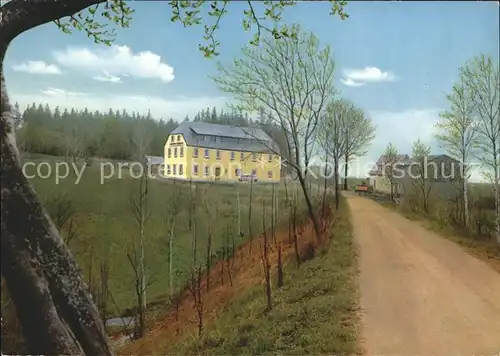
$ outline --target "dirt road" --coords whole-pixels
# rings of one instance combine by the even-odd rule
[[[355,235],[360,247],[360,276],[361,306],[363,310],[363,340],[367,355],[440,355],[500,355],[500,275],[482,262],[464,252],[460,247],[413,222],[367,198],[348,195],[347,199],[351,209]]]

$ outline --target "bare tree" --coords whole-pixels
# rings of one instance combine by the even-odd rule
[[[419,139],[413,143],[412,158],[413,161],[410,167],[412,176],[412,184],[422,202],[422,206],[425,213],[429,213],[429,197],[432,187],[432,179],[429,179],[428,163],[428,159],[430,152],[430,147],[423,144]]]
[[[277,271],[277,284],[278,288],[281,288],[283,286],[284,280],[283,266],[282,251],[282,243],[280,240],[278,247],[278,252]]]
[[[450,105],[450,109],[440,114],[440,121],[435,125],[439,131],[436,137],[447,151],[450,156],[456,159],[460,162],[460,180],[462,184],[462,226],[469,227],[468,191],[467,187],[470,176],[470,160],[477,142],[477,133],[474,128],[474,120],[473,116],[474,106],[474,94],[465,84],[462,74],[460,80],[452,87],[452,92],[446,96]]]
[[[59,192],[45,203],[47,211],[53,220],[57,229],[62,235],[64,242],[69,246],[70,242],[80,235],[79,228],[80,224],[76,218],[76,212],[71,199],[65,192]]]
[[[146,154],[150,146],[150,139],[147,135],[144,126],[140,125],[135,129],[132,141],[135,150],[135,154],[139,162],[140,172],[140,176],[138,180],[138,192],[130,194],[130,202],[133,215],[138,226],[138,242],[136,234],[133,235],[132,252],[127,254],[135,275],[136,292],[138,300],[138,322],[135,323],[136,331],[136,337],[143,337],[145,333],[146,293],[147,286],[145,272],[145,225],[150,215],[148,211],[149,176],[148,172]]]
[[[181,195],[182,190],[173,188],[168,200],[166,218],[166,226],[168,230],[168,250],[169,272],[169,292],[170,300],[173,301],[174,295],[174,283],[173,262],[174,248],[173,243],[176,232],[177,222],[181,210],[182,194]],[[192,203],[191,198],[191,192],[190,194],[189,207],[190,212]],[[189,216],[191,226],[191,217],[193,216]]]
[[[250,238],[249,245],[249,252],[251,255],[253,239],[252,218],[252,209],[253,189],[253,179],[251,179],[250,184],[249,200],[248,217],[248,226],[249,240]]]
[[[348,190],[348,170],[349,164],[354,157],[361,157],[366,155],[369,146],[375,137],[376,127],[371,120],[362,109],[353,107],[350,113],[349,117],[343,128],[344,141],[345,145],[344,150],[344,190]]]
[[[194,306],[193,306],[196,311],[198,320],[198,336],[201,337],[203,332],[204,310],[204,304],[202,286],[202,270],[201,266],[197,266],[192,272],[192,281],[189,285],[188,288],[191,293],[194,302]],[[207,282],[209,279],[207,277]]]
[[[390,196],[391,202],[395,202],[394,186],[398,177],[397,172],[398,152],[395,146],[391,143],[389,143],[385,150],[383,168],[383,172],[390,185]]]
[[[500,73],[499,62],[495,63],[492,58],[481,55],[468,62],[461,72],[464,81],[467,87],[474,95],[474,112],[477,116],[477,120],[474,126],[478,136],[477,144],[479,151],[478,158],[486,170],[485,175],[488,180],[493,183],[495,199],[495,219],[496,241],[500,245]]]
[[[267,229],[266,222],[266,214],[265,203],[264,201],[262,206],[263,212],[263,243],[261,244],[259,252],[260,252],[261,262],[263,270],[264,276],[265,288],[266,298],[267,304],[266,311],[270,311],[272,308],[271,273],[270,269],[271,269],[270,265],[269,256],[269,245]]]
[[[282,128],[286,140],[287,152],[294,152],[294,157],[287,162],[297,174],[314,228],[317,240],[321,240],[319,225],[306,184],[307,168],[314,146],[315,133],[327,100],[334,92],[333,82],[334,64],[329,47],[321,48],[318,39],[312,34],[300,32],[300,27],[296,26],[292,28],[297,36],[276,40],[269,38],[263,39],[260,48],[243,48],[241,59],[237,59],[234,66],[219,65],[219,76],[213,79],[222,91],[233,94],[240,104],[240,108],[250,112],[259,112],[263,108],[268,112],[269,120]],[[267,147],[278,155],[276,147]]]
[[[322,121],[321,129],[318,136],[320,142],[327,155],[333,158],[334,166],[334,188],[335,194],[336,208],[338,211],[340,198],[339,185],[339,160],[344,156],[346,144],[344,132],[350,116],[354,108],[353,104],[347,100],[334,100],[328,103]]]
[[[218,205],[217,201],[214,196],[210,196],[210,197],[205,194],[204,197],[205,212],[206,212],[209,222],[215,221],[217,221],[218,211]],[[215,235],[214,224],[209,223],[208,228],[207,235],[208,235],[206,251],[206,266],[205,266],[207,273],[209,273],[212,265],[212,242]],[[206,287],[206,291],[208,292],[210,288],[210,278],[207,278]]]
[[[76,163],[79,158],[83,156],[84,150],[82,141],[81,136],[74,128],[70,129],[67,129],[64,136],[63,144],[65,148],[65,155],[67,160]]]

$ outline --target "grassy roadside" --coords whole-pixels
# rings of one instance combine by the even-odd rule
[[[285,276],[285,285],[280,289],[273,289],[273,310],[266,315],[264,312],[266,304],[263,284],[250,287],[243,293],[234,297],[213,322],[208,325],[202,338],[191,336],[174,344],[166,353],[187,354],[323,354],[350,355],[359,353],[357,311],[358,307],[356,248],[352,238],[348,207],[342,200],[341,211],[337,216],[328,245],[316,257],[297,268],[294,260],[288,260],[284,268]]]
[[[406,208],[385,202],[378,202],[383,206],[399,213],[408,219],[419,222],[424,227],[431,231],[435,232],[441,236],[450,240],[456,243],[464,249],[469,254],[483,261],[500,273],[500,249],[494,241],[465,234],[465,233],[452,226],[444,225],[442,223],[431,217],[416,213],[410,211]]]

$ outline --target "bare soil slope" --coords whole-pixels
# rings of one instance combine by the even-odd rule
[[[259,235],[251,241],[238,248],[235,254],[234,263],[231,268],[231,286],[226,265],[224,275],[224,284],[221,283],[221,265],[226,263],[221,261],[213,266],[209,274],[204,277],[201,282],[203,289],[202,293],[204,314],[204,325],[210,323],[229,301],[236,295],[241,294],[243,290],[249,287],[263,283],[263,269],[261,265],[261,256],[263,236]],[[181,300],[178,313],[172,308],[164,320],[157,322],[144,338],[140,339],[133,343],[119,348],[116,354],[125,355],[164,355],[174,343],[196,332],[198,320],[191,293],[186,290]],[[315,245],[312,224],[308,221],[303,225],[297,228],[298,240],[298,250],[301,255],[306,254],[308,246]],[[295,252],[287,227],[282,227],[276,234],[276,241],[282,243],[283,259],[291,258]],[[268,237],[270,245],[269,258],[274,272],[277,259],[278,251],[269,232]],[[321,221],[322,229],[326,229],[333,223],[328,210],[328,217]],[[207,280],[210,280],[211,288],[207,294],[206,290]],[[252,247],[250,252],[250,243]]]
[[[354,232],[360,247],[360,284],[364,347],[368,355],[467,355],[476,354],[491,355],[500,353],[500,275],[481,261],[464,252],[458,245],[441,237],[410,220],[368,199],[346,194],[351,209]]]

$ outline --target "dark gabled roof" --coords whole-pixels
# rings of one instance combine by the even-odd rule
[[[380,167],[385,164],[386,164],[388,159],[386,155],[382,155],[377,161],[376,165],[370,170],[369,175],[378,175],[382,174]],[[396,163],[404,166],[408,166],[415,161],[407,154],[399,154],[396,159]],[[427,161],[430,162],[442,158],[450,160],[458,163],[459,161],[445,154],[439,154],[437,155],[427,155]]]
[[[279,153],[279,149],[277,145],[263,130],[259,128],[224,125],[201,122],[184,122],[171,132],[171,134],[182,134],[187,145],[192,146],[225,150],[245,151],[254,152],[261,152],[273,151]],[[223,139],[215,142],[211,141],[208,137],[205,140],[201,141],[196,138],[196,135],[213,136]],[[239,144],[237,139],[241,139]],[[243,140],[253,140],[246,142]],[[257,141],[265,141],[262,143]],[[224,140],[225,137],[229,140]]]

